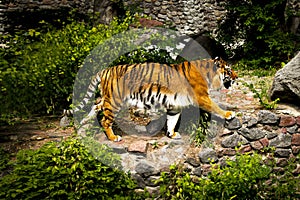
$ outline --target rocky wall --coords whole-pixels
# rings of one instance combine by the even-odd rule
[[[209,145],[203,143],[202,147],[188,147],[187,143],[182,140],[172,140],[166,137],[154,138],[147,140],[144,138],[137,138],[127,144],[113,144],[110,142],[106,143],[113,148],[115,152],[120,153],[122,160],[122,164],[125,170],[130,170],[133,176],[137,181],[140,188],[146,188],[152,193],[158,192],[160,187],[153,182],[159,178],[160,172],[164,171],[168,171],[170,165],[176,163],[181,163],[189,170],[191,175],[199,177],[206,176],[210,170],[212,161],[223,166],[228,158],[232,158],[238,153],[249,153],[253,151],[260,151],[270,147],[273,149],[276,162],[278,167],[274,170],[283,171],[283,167],[287,165],[289,159],[297,156],[300,152],[300,116],[294,116],[286,114],[277,114],[273,112],[265,110],[261,110],[255,114],[248,114],[225,123],[224,127],[219,124],[215,135],[209,139]],[[293,172],[297,176],[300,172],[299,156],[297,166]]]
[[[58,19],[62,19],[66,18],[71,10],[76,9],[77,11],[76,15],[82,19],[87,13],[92,13],[93,9],[94,1],[80,0],[16,0],[12,1],[6,0],[2,0],[0,3],[0,33],[10,32],[22,29],[35,28],[40,20],[46,19],[50,22],[53,22]]]
[[[192,35],[200,35],[208,32],[214,34],[218,28],[218,24],[222,21],[225,15],[226,11],[220,4],[223,0],[143,0],[119,0],[124,2],[125,7],[131,9],[135,8],[138,12],[149,16],[153,19],[161,22],[175,28],[183,34]],[[80,14],[92,13],[93,11],[100,12],[99,22],[109,22],[116,14],[117,10],[118,1],[104,0],[94,0],[90,1],[86,0],[17,0],[12,1],[6,0],[2,0],[0,3],[0,32],[4,32],[5,29],[14,28],[14,26],[21,26],[20,21],[30,23],[30,20],[25,20],[32,17],[31,21],[45,14],[45,10],[48,17],[55,17],[55,15],[64,16],[64,14],[71,9],[76,8]],[[299,20],[299,14],[298,12],[300,5],[299,1],[295,0],[290,0],[286,9],[286,12],[292,15],[297,15],[298,17],[291,20]],[[26,14],[33,12],[39,12],[35,17]],[[296,23],[297,27],[294,27],[295,22],[293,22],[292,31],[297,30],[299,23]],[[19,13],[15,15],[12,13]],[[27,15],[23,17],[22,15]]]
[[[151,17],[152,19],[157,20],[174,27],[180,32],[189,35],[201,34],[209,32],[212,33],[217,29],[219,22],[221,22],[226,12],[215,0],[146,0],[141,2],[140,6],[143,14]],[[135,1],[125,1],[126,6]]]

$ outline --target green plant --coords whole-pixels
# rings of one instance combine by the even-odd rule
[[[225,19],[220,25],[220,28],[218,33],[218,37],[220,41],[226,44],[228,53],[235,56],[235,59],[240,59],[250,67],[255,69],[258,68],[278,67],[281,63],[290,59],[298,48],[299,40],[294,34],[287,31],[287,16],[284,8],[288,8],[287,1],[283,0],[265,1],[260,1],[256,0],[252,1],[246,1],[230,0],[223,3],[227,11]]]
[[[222,167],[217,164],[212,164],[211,171],[206,177],[199,178],[193,177],[179,165],[172,165],[170,168],[170,172],[163,172],[160,178],[157,182],[160,186],[160,198],[165,199],[201,199],[205,200],[222,199],[297,199],[300,197],[299,190],[300,180],[298,175],[292,175],[296,165],[294,162],[296,160],[290,160],[289,164],[284,168],[284,173],[278,173],[273,170],[276,166],[275,161],[268,162],[259,154],[255,152],[251,154],[239,154],[235,156],[235,159],[227,160],[226,165]]]
[[[0,39],[8,46],[5,48],[0,48],[0,82],[1,92],[0,101],[2,105],[0,109],[1,117],[5,121],[9,121],[10,116],[24,116],[36,113],[59,113],[70,104],[70,96],[72,93],[74,81],[78,70],[89,53],[98,45],[112,36],[128,29],[129,25],[135,18],[131,16],[127,16],[123,21],[116,19],[109,25],[100,24],[96,26],[92,26],[88,23],[72,21],[68,23],[62,22],[60,29],[54,27],[41,21],[42,28],[19,32],[12,35],[3,35]]]
[[[300,197],[300,176],[299,174],[297,175],[293,173],[297,166],[297,159],[299,159],[299,155],[298,154],[298,158],[292,158],[288,160],[288,164],[284,167],[283,172],[279,172],[275,170],[271,173],[270,178],[267,184],[266,185],[266,190],[265,194],[268,200],[269,199],[299,199]]]
[[[250,89],[255,95],[254,97],[259,99],[260,105],[264,107],[263,108],[270,110],[274,109],[278,106],[277,103],[281,100],[278,98],[273,101],[272,102],[269,96],[268,91],[268,90],[265,86],[265,82],[263,81],[259,81],[260,91],[257,90],[252,83],[249,84],[245,82],[243,82],[243,86],[244,85]]]
[[[0,174],[4,171],[10,167],[9,160],[10,162],[10,156],[5,150],[0,147]]]
[[[211,169],[211,173],[205,178],[193,178],[186,172],[179,167],[175,166],[170,166],[170,173],[163,173],[159,180],[162,197],[166,199],[260,199],[260,194],[264,188],[263,185],[264,181],[268,178],[271,172],[271,168],[261,164],[262,159],[260,155],[256,154],[250,155],[246,154],[236,156],[236,161],[227,160],[227,164],[224,168],[216,164]]]
[[[191,140],[195,145],[196,146],[201,146],[201,145],[207,138],[207,136],[211,133],[209,128],[210,122],[209,122],[211,115],[211,114],[202,110],[201,110],[199,119],[199,123],[197,125],[195,124],[192,125],[191,136],[190,135]]]
[[[129,175],[116,168],[104,164],[95,158],[96,154],[106,160],[116,161],[115,155],[107,146],[98,144],[97,149],[94,142],[93,147],[92,155],[87,147],[77,139],[72,138],[60,143],[49,142],[36,151],[30,150],[23,150],[18,152],[13,171],[0,179],[0,199],[100,199],[130,199],[139,198],[134,195],[133,190],[135,186],[134,182],[130,179]]]

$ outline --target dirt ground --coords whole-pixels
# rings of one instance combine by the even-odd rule
[[[52,141],[60,141],[70,136],[75,133],[74,128],[72,127],[63,128],[59,126],[60,117],[56,116],[49,116],[45,117],[36,117],[26,120],[22,120],[15,123],[14,125],[0,126],[0,146],[6,151],[10,153],[15,153],[22,149],[37,149],[47,142]]]

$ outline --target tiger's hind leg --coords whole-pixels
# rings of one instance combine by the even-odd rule
[[[111,113],[108,117],[108,114],[107,116],[104,110],[104,115],[101,121],[101,124],[104,129],[106,135],[109,140],[116,142],[118,142],[122,140],[122,137],[118,135],[115,135],[112,128],[113,120],[114,117]]]
[[[114,120],[115,116],[112,109],[111,104],[110,102],[104,102],[102,103],[103,117],[101,121],[101,124],[104,129],[105,133],[107,137],[110,141],[118,142],[122,140],[121,136],[117,135],[114,134],[112,127]]]
[[[180,139],[181,137],[181,135],[177,132],[175,132],[175,128],[181,113],[180,111],[174,111],[172,110],[167,112],[167,136],[173,139]]]

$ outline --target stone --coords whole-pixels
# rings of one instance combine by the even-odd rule
[[[192,171],[192,174],[200,177],[202,173],[202,171],[203,171],[201,167],[197,167],[193,169],[195,170]]]
[[[162,14],[158,14],[157,17],[160,19],[164,20],[168,17],[167,16]]]
[[[250,116],[243,116],[242,120],[244,125],[245,124],[247,125],[245,126],[249,128],[255,126],[258,122],[258,120],[257,119]]]
[[[281,157],[288,158],[292,152],[291,149],[283,149],[279,148],[275,150],[275,156]]]
[[[219,152],[218,152],[220,156],[225,156],[223,155],[228,156],[234,156],[236,154],[236,150],[231,148],[223,148],[222,150],[221,148]]]
[[[261,143],[260,141],[253,141],[255,142],[250,142],[251,147],[256,150],[262,150],[264,147]]]
[[[268,125],[264,125],[263,128],[264,130],[272,132],[273,130],[272,126]]]
[[[281,133],[276,137],[274,138],[269,141],[269,146],[272,147],[282,148],[286,148],[291,146],[292,136],[288,134],[285,134]]]
[[[280,117],[280,121],[279,126],[283,127],[292,126],[296,124],[296,119],[292,116],[291,116],[284,115]]]
[[[151,176],[149,177],[145,180],[145,184],[148,186],[152,186],[153,187],[158,186],[158,183],[156,183],[157,181],[160,177],[161,176]]]
[[[259,140],[262,145],[264,146],[262,147],[267,147],[269,144],[269,140],[267,138],[263,138]]]
[[[221,143],[222,147],[227,148],[232,148],[236,147],[242,143],[246,143],[245,142],[241,136],[237,133],[233,133],[235,134],[229,136],[224,139],[223,139]]]
[[[221,133],[220,132],[220,137],[227,136],[233,134],[233,132],[226,128],[225,127]]]
[[[139,174],[135,173],[133,174],[131,174],[131,176],[136,182],[138,188],[143,188],[147,185],[146,184],[144,180]]]
[[[291,172],[295,175],[299,175],[300,173],[300,164],[297,164],[296,167],[296,169]]]
[[[296,118],[296,122],[299,127],[300,125],[300,116],[297,116]]]
[[[220,158],[218,164],[219,164],[221,168],[228,166],[228,157],[227,156],[225,157]]]
[[[154,4],[156,6],[160,6],[161,4],[161,2],[159,1],[155,1]]]
[[[211,172],[211,165],[209,164],[204,164],[200,167],[202,167],[202,173],[205,177],[206,176]]]
[[[281,167],[273,167],[273,172],[276,173],[284,173],[285,171],[285,169]]]
[[[226,121],[225,126],[227,129],[231,130],[238,129],[242,127],[242,125],[239,119],[237,118],[235,118],[229,121]]]
[[[275,100],[276,98],[280,98],[280,102],[291,103],[295,103],[293,104],[298,105],[300,100],[300,51],[294,58],[281,69],[276,72],[271,88],[269,92],[271,100]]]
[[[270,111],[266,110],[260,110],[258,114],[258,119],[259,123],[266,124],[274,124],[278,123],[279,117],[277,115]]]
[[[245,145],[241,147],[240,146],[239,151],[241,153],[246,153],[251,151],[252,149],[251,145]]]
[[[287,131],[288,133],[293,134],[297,132],[298,128],[298,127],[299,126],[295,125],[291,127],[287,127]]]
[[[71,118],[65,115],[65,116],[62,117],[60,121],[60,126],[63,127],[67,127],[71,125],[71,120],[72,122]]]
[[[267,136],[266,134],[267,138],[268,139],[272,139],[276,137],[277,136],[279,135],[275,132],[267,132]]]
[[[291,144],[293,145],[300,146],[300,134],[293,134],[292,137]]]
[[[281,129],[281,133],[287,134],[287,128],[286,127],[282,127]]]
[[[292,146],[292,152],[294,155],[298,155],[296,154],[300,153],[300,146]]]
[[[150,196],[158,196],[160,192],[160,186],[153,187],[149,186],[146,186],[145,188],[147,192],[148,192]]]
[[[140,140],[138,141],[134,141],[131,143],[130,144],[128,147],[128,152],[132,152],[145,153],[147,152],[148,143],[145,141]]]
[[[260,139],[264,137],[265,137],[266,133],[265,131],[257,128],[252,128],[250,129],[246,128],[242,128],[237,132],[239,133],[245,137],[246,139],[251,140],[251,141]]]
[[[157,170],[152,166],[154,165],[144,160],[143,160],[141,161],[136,165],[135,170],[135,171],[143,177],[147,177],[151,175],[153,175],[157,173]]]
[[[255,118],[252,118],[248,121],[247,126],[249,128],[255,126],[258,122],[259,121]]]
[[[217,154],[215,150],[211,148],[206,148],[204,149],[198,154],[199,158],[202,163],[206,163],[207,164],[213,162],[217,162],[218,160]]]
[[[101,144],[106,144],[111,148],[113,152],[119,154],[123,154],[127,153],[127,152],[124,146],[122,145],[118,145],[117,143],[113,143],[110,141],[107,140]],[[104,135],[103,133],[102,135]]]
[[[278,158],[276,164],[278,167],[284,167],[288,165],[288,159],[286,158]]]
[[[200,165],[199,161],[195,160],[197,159],[191,158],[187,158],[186,160],[186,164],[187,163],[194,167],[199,167]]]

